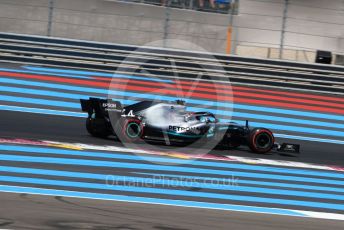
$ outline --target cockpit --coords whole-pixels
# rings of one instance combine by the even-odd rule
[[[217,121],[217,120],[213,114],[207,113],[189,113],[185,114],[185,121],[198,121],[204,123],[216,123]]]

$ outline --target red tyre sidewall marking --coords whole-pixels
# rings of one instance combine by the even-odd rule
[[[262,129],[260,130],[254,134],[253,139],[252,137],[253,145],[254,146],[256,150],[258,150],[256,144],[256,139],[259,134],[264,133],[268,133],[272,141],[273,144],[275,141],[273,133],[270,130],[266,129]]]
[[[132,138],[128,137],[127,133],[128,125],[131,123],[136,123],[140,128],[140,133],[137,138],[138,138],[138,139],[142,137],[144,129],[144,128],[141,121],[137,119],[127,119],[129,120],[125,120],[125,123],[122,128],[122,136],[125,137],[126,140],[129,141],[136,139],[136,138]]]

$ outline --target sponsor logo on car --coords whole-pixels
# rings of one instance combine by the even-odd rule
[[[104,111],[121,111],[121,108],[118,108],[117,104],[115,103],[102,103],[102,107],[106,110]]]
[[[200,127],[186,127],[174,126],[170,125],[169,128],[170,131],[179,132],[187,132],[200,133],[201,131]]]

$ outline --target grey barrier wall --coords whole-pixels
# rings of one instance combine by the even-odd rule
[[[336,66],[271,60],[239,57],[213,53],[184,51],[151,47],[141,47],[107,43],[98,43],[86,41],[61,39],[38,36],[34,36],[0,33],[0,61],[55,66],[102,71],[106,71],[112,73],[120,71],[124,74],[134,72],[138,75],[164,78],[176,78],[176,73],[179,78],[189,79],[212,80],[221,82],[230,80],[232,84],[243,85],[249,85],[305,91],[313,91],[330,94],[344,95],[344,67]]]
[[[139,45],[143,45],[153,41],[165,39],[179,39],[188,41],[202,47],[211,52],[224,52],[226,49],[226,41],[228,22],[228,15],[212,13],[201,13],[196,11],[175,9],[169,9],[170,12],[166,12],[167,8],[149,5],[101,0],[56,0],[54,6],[51,35],[57,37],[80,39],[96,41],[121,43]],[[42,35],[47,35],[49,0],[0,0],[0,31],[7,32]],[[166,27],[166,13],[169,13],[170,17],[168,25]]]
[[[169,38],[185,40],[202,47],[208,51],[222,53],[226,52],[228,26],[232,24],[233,32],[231,37],[233,54],[269,58],[279,58],[282,39],[284,51],[281,58],[285,59],[314,62],[314,51],[318,49],[331,51],[338,54],[344,54],[344,1],[338,0],[239,0],[239,14],[232,17],[227,14],[210,13],[179,9],[135,3],[118,2],[113,0],[0,0],[0,31],[18,33],[42,35],[47,35],[47,30],[49,18],[49,2],[54,1],[51,28],[51,36],[98,41],[142,45],[148,42]]]
[[[26,1],[16,0],[0,0],[0,30],[7,32],[13,32],[29,34],[43,35],[47,35],[47,28],[49,9],[48,11],[49,1],[47,0],[30,0]]]
[[[235,31],[233,40],[236,41],[237,52],[241,55],[251,55],[272,58],[279,58],[279,50],[281,46],[281,38],[283,35],[283,47],[285,51],[282,58],[287,59],[305,61],[314,61],[314,50],[327,50],[337,54],[344,54],[344,1],[340,0],[240,0],[239,16],[234,18],[233,24]],[[284,20],[284,29],[282,27]]]

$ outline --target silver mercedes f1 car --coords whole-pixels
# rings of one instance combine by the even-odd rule
[[[163,102],[144,101],[123,107],[119,101],[96,98],[80,99],[82,111],[87,112],[88,116],[86,120],[86,129],[92,135],[98,137],[106,137],[110,135],[115,135],[123,142],[129,142],[134,143],[140,140],[158,142],[169,145],[186,145],[197,142],[202,139],[202,143],[209,140],[216,141],[216,145],[230,149],[245,145],[253,152],[262,154],[267,153],[274,149],[284,152],[291,153],[299,153],[300,149],[300,145],[287,143],[279,144],[275,142],[275,139],[272,131],[266,128],[261,127],[256,128],[250,127],[247,120],[246,125],[242,125],[232,122],[221,122],[216,118],[214,114],[207,112],[190,112],[186,110],[185,102],[181,100],[169,103]]]

